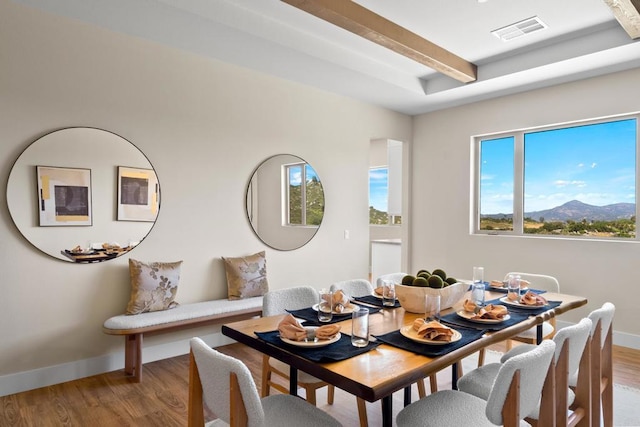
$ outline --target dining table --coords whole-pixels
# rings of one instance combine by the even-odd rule
[[[306,348],[289,345],[276,338],[279,324],[286,315],[255,318],[222,325],[223,334],[260,352],[290,365],[290,394],[297,394],[297,371],[301,370],[358,397],[370,402],[382,401],[382,426],[392,426],[392,393],[403,389],[405,406],[411,402],[410,388],[412,384],[448,367],[452,367],[452,387],[456,387],[458,364],[462,359],[493,344],[506,340],[536,326],[541,330],[542,323],[554,317],[587,304],[586,297],[548,292],[543,295],[550,305],[531,311],[521,310],[508,306],[513,319],[504,327],[486,324],[469,325],[464,323],[465,319],[457,316],[469,294],[465,294],[454,306],[441,311],[440,318],[442,323],[462,333],[462,343],[453,343],[440,346],[431,346],[398,337],[399,330],[410,325],[423,314],[407,312],[401,307],[380,308],[356,300],[357,305],[370,308],[372,312],[369,317],[370,341],[367,347],[360,349],[351,357],[347,351],[341,352],[342,357],[314,357],[314,352]],[[351,331],[351,316],[335,319],[340,326],[343,339],[348,338]],[[486,294],[486,302],[503,303],[505,294],[488,290]],[[446,319],[451,319],[451,324],[446,323]]]

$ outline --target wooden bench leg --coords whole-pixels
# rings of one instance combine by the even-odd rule
[[[134,377],[135,382],[141,382],[142,372],[142,341],[143,337],[142,334],[133,334],[125,336],[125,374]]]

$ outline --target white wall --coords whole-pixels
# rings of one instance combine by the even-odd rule
[[[110,130],[131,141],[147,155],[158,175],[163,195],[159,219],[147,239],[128,256],[101,264],[77,265],[54,260],[40,253],[22,238],[10,219],[5,198],[1,197],[0,283],[3,305],[0,315],[0,395],[122,367],[123,339],[102,334],[102,324],[106,318],[123,312],[129,296],[128,257],[149,261],[184,260],[177,300],[183,303],[227,296],[221,256],[246,255],[263,249],[267,252],[269,284],[274,289],[306,283],[318,288],[339,280],[367,276],[369,239],[367,195],[370,139],[377,137],[410,140],[412,118],[370,105],[114,33],[0,0],[0,186],[4,188],[13,162],[30,142],[49,131],[70,126],[90,126]],[[255,236],[245,216],[245,190],[252,171],[263,160],[276,153],[294,153],[311,163],[321,177],[327,201],[323,224],[311,243],[296,251],[280,252],[264,246]],[[196,334],[214,334],[220,330],[214,327],[145,338],[145,361],[187,351],[186,338]],[[350,230],[350,240],[344,240],[344,229]]]
[[[616,338],[618,343],[627,344],[634,340],[636,346],[640,339],[640,325],[637,321],[637,267],[640,254],[640,244],[636,242],[576,240],[526,237],[474,236],[469,234],[471,192],[471,136],[479,134],[606,116],[640,110],[640,101],[636,88],[640,87],[640,69],[615,74],[473,104],[415,117],[412,177],[413,186],[412,201],[413,228],[410,234],[411,270],[442,267],[454,277],[469,278],[475,265],[485,266],[485,279],[501,278],[509,271],[546,273],[558,277],[563,292],[587,296],[589,300],[588,306],[562,316],[562,320],[575,321],[606,301],[616,304],[615,330],[619,333]]]

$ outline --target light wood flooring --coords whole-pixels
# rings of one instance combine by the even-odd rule
[[[121,370],[16,394],[0,398],[0,426],[42,427],[57,426],[101,427],[120,426],[144,427],[149,426],[187,426],[188,378],[188,354],[160,361],[144,364],[143,383],[133,383],[124,377]],[[614,382],[640,389],[640,378],[637,374],[640,370],[640,351],[614,346]],[[337,390],[334,405],[326,405],[326,393],[322,391],[318,393],[318,406],[330,413],[346,426],[359,426],[355,397]],[[262,354],[241,344],[232,344],[217,349],[223,352],[243,360],[252,372],[259,389]],[[370,426],[380,426],[380,404],[376,403],[366,403]],[[394,408],[397,412],[402,406],[402,392],[394,394]]]

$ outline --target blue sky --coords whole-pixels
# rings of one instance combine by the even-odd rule
[[[387,193],[388,185],[388,172],[387,168],[376,168],[370,169],[369,176],[369,205],[380,211],[386,212],[388,207]]]
[[[527,133],[525,140],[525,212],[537,211],[552,208],[573,200],[578,200],[588,204],[599,206],[622,202],[635,203],[635,161],[636,121],[632,119],[601,124],[580,126],[558,130]],[[482,146],[481,183],[482,214],[513,213],[513,137],[483,141]]]
[[[289,184],[292,185],[297,186],[301,184],[302,175],[301,174],[301,168],[297,167],[289,167]],[[308,183],[315,176],[317,179],[317,174],[311,165],[305,164],[306,172],[306,178]]]

